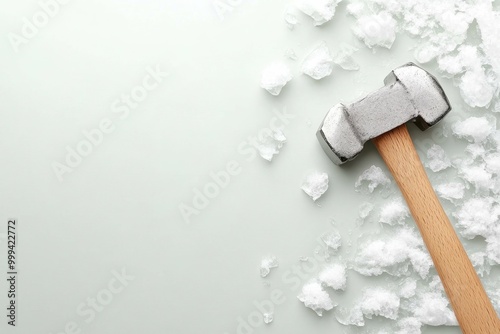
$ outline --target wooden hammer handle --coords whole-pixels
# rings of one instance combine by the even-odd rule
[[[500,321],[461,243],[439,201],[426,174],[407,129],[405,124],[374,139],[374,143],[397,183],[408,205],[434,263],[443,284],[461,328],[464,334],[500,334]]]

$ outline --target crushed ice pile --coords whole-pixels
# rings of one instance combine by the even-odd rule
[[[414,56],[417,61],[422,64],[435,60],[444,76],[454,78],[458,86],[463,99],[470,107],[488,107],[498,95],[500,84],[500,44],[497,39],[500,34],[500,13],[493,9],[492,1],[486,0],[469,1],[459,0],[438,2],[431,0],[390,1],[374,0],[363,1],[359,0],[351,0],[347,6],[347,11],[357,19],[353,29],[354,34],[364,41],[368,47],[378,46],[390,48],[395,40],[397,31],[404,32],[422,41],[414,50]],[[480,35],[481,43],[467,39],[471,31]]]
[[[352,21],[352,33],[375,53],[380,49],[391,49],[400,33],[404,33],[415,38],[414,57],[418,64],[433,63],[442,77],[451,79],[464,103],[455,107],[455,114],[460,116],[460,120],[445,121],[442,126],[447,142],[465,146],[459,156],[448,153],[445,141],[426,146],[421,157],[436,190],[475,267],[496,310],[500,315],[500,282],[498,278],[500,267],[500,134],[495,120],[500,110],[500,7],[491,0],[452,0],[443,2],[428,0],[395,1],[391,0],[344,0],[345,9]],[[297,299],[321,316],[330,311],[339,323],[356,332],[356,328],[370,328],[371,318],[385,318],[385,327],[378,333],[420,334],[423,326],[458,326],[457,322],[428,253],[406,205],[394,184],[381,167],[373,165],[360,174],[354,186],[362,199],[353,220],[357,220],[356,234],[349,232],[348,248],[354,242],[353,249],[347,252],[349,258],[342,258],[339,251],[343,239],[338,231],[324,233],[319,239],[325,245],[324,264],[304,282]],[[358,70],[359,66],[353,58],[351,50],[337,50],[321,41],[316,41],[316,47],[302,59],[301,72],[317,80],[330,76],[337,66],[344,70]],[[295,30],[302,19],[300,12],[311,17],[315,26],[326,25],[333,19],[340,0],[299,0],[295,6],[289,5],[285,12],[285,21],[290,30]],[[275,96],[292,77],[290,69],[284,64],[274,64],[262,72],[262,87]],[[361,291],[355,291],[357,298],[351,305],[343,305],[338,297],[349,290],[348,276],[352,274],[368,277],[379,276],[385,280],[375,280]],[[325,172],[308,175],[301,188],[315,201],[328,189],[328,176]],[[292,49],[286,52],[290,60],[298,59]]]
[[[338,256],[325,256],[325,266],[314,275],[304,285],[298,299],[321,316],[330,310],[340,324],[354,328],[364,328],[373,318],[386,318],[386,333],[421,333],[422,326],[459,326],[422,239],[412,220],[407,206],[386,174],[381,167],[373,166],[361,173],[354,187],[366,189],[363,193],[368,200],[375,201],[383,190],[392,187],[392,196],[379,203],[364,201],[359,206],[358,218],[363,220],[374,215],[380,227],[376,233],[363,233],[364,225],[359,226],[359,234],[355,251],[347,260]],[[485,145],[482,155],[471,159],[469,150],[464,157],[449,160],[441,147],[431,146],[430,153],[422,157],[431,173],[439,175],[442,169],[432,167],[441,166],[457,170],[460,180],[436,185],[438,195],[456,207],[448,214],[463,240],[480,238],[482,246],[464,244],[478,273],[484,280],[485,287],[496,309],[500,314],[500,288],[495,275],[489,273],[500,264],[500,203],[497,199],[498,188],[489,188],[486,193],[482,185],[469,181],[461,169],[469,169],[484,164],[484,169],[493,175],[499,173],[500,159],[494,148],[491,140],[497,132],[486,126],[474,129],[466,120],[460,122],[460,126],[452,126],[456,139]],[[348,289],[348,271],[353,271],[366,277],[383,275],[387,278],[382,285],[367,287],[358,293],[358,297],[352,305],[342,305],[335,295]],[[323,234],[320,238],[327,248],[339,249],[342,242],[341,234],[337,230]],[[461,128],[467,128],[470,133],[465,137]]]

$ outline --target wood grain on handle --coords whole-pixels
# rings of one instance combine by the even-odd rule
[[[419,229],[442,282],[463,333],[468,334],[500,334],[500,321],[462,245],[442,207],[435,193],[418,156],[406,126],[402,125],[374,139],[374,143],[397,183],[406,201]]]

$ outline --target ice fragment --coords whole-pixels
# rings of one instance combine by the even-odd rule
[[[314,21],[314,26],[319,26],[331,20],[334,16],[336,7],[341,0],[298,0],[297,6],[300,10],[311,17]]]
[[[362,299],[360,305],[362,313],[368,318],[370,319],[374,316],[381,316],[393,320],[397,319],[400,303],[400,298],[393,292],[383,288],[372,288],[364,291]]]
[[[423,278],[427,276],[432,265],[432,261],[423,244],[422,238],[412,230],[405,228],[401,228],[393,235],[389,235],[382,239],[376,239],[370,240],[361,244],[355,257],[353,269],[365,276],[377,276],[386,273],[396,276],[408,275],[410,272],[409,265]]]
[[[319,280],[325,285],[335,290],[343,290],[345,289],[347,277],[346,276],[346,269],[345,265],[339,264],[338,263],[330,265],[322,270],[319,274]]]
[[[290,30],[294,30],[295,26],[299,23],[299,21],[295,13],[294,7],[288,6],[285,11],[284,15],[284,19],[287,25],[287,26]]]
[[[302,64],[302,72],[308,75],[314,79],[319,80],[331,74],[333,69],[333,60],[329,49],[325,42],[321,42],[306,58]]]
[[[370,48],[378,46],[390,49],[396,38],[396,22],[388,12],[380,12],[376,14],[363,15],[358,18],[356,25],[353,29],[355,35],[362,40]]]
[[[453,202],[453,201],[458,200],[463,198],[465,193],[465,187],[462,183],[456,182],[451,182],[449,183],[443,184],[436,186],[436,191],[438,195],[442,198],[446,199]]]
[[[278,267],[278,261],[275,255],[269,255],[262,258],[261,263],[260,273],[261,277],[265,277],[268,276],[272,268],[274,268]]]
[[[331,249],[335,251],[339,249],[341,245],[341,236],[339,232],[335,230],[335,231],[326,232],[321,236],[321,240]]]
[[[261,77],[261,87],[267,90],[270,94],[275,96],[279,95],[282,89],[293,77],[291,72],[288,66],[281,62],[277,62],[270,65],[263,70]]]
[[[273,318],[273,313],[264,313],[263,315],[263,319],[265,324],[269,324],[273,321],[274,317]]]
[[[367,218],[374,208],[374,206],[372,203],[368,202],[363,202],[359,207],[359,217],[364,220],[365,219]]]
[[[391,201],[383,206],[380,213],[380,222],[385,223],[391,225],[402,224],[406,221],[404,220],[409,217],[409,211],[406,205],[401,198]]]
[[[452,127],[452,129],[455,135],[460,138],[465,138],[472,142],[481,142],[487,139],[490,135],[494,133],[496,129],[496,121],[494,118],[478,117],[470,117],[464,120],[456,122]]]
[[[444,295],[440,292],[429,292],[422,294],[420,300],[414,313],[417,318],[424,324],[432,326],[439,326],[443,325],[452,326],[457,326],[458,324],[455,316],[451,309],[448,306],[448,301]]]
[[[268,132],[263,135],[258,142],[256,147],[260,154],[265,160],[272,161],[274,155],[280,154],[280,150],[286,142],[286,138],[283,133],[280,129],[276,129]]]
[[[329,181],[327,173],[323,172],[317,172],[317,171],[308,175],[303,182],[302,186],[302,190],[308,195],[315,201],[321,197],[327,190]]]
[[[305,284],[302,288],[301,294],[298,297],[299,300],[304,303],[306,307],[310,308],[316,312],[318,316],[322,316],[323,311],[327,311],[333,309],[334,305],[329,295],[323,288],[320,282],[314,280]]]
[[[356,182],[355,185],[358,191],[362,189],[365,184],[369,193],[371,193],[379,186],[385,187],[391,184],[391,180],[387,177],[380,167],[378,167],[373,165],[363,172]]]
[[[441,146],[434,144],[427,152],[427,158],[429,159],[426,165],[434,172],[438,172],[451,167],[451,162],[447,156],[445,152]]]
[[[335,311],[335,316],[338,322],[345,326],[352,325],[356,326],[361,327],[365,325],[364,317],[360,305],[357,305],[350,310],[342,307],[337,308]]]

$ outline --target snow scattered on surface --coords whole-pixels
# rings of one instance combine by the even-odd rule
[[[370,319],[374,316],[379,316],[394,320],[397,319],[400,303],[400,298],[393,292],[384,288],[373,288],[365,290],[363,294],[362,299],[360,306],[362,312],[366,318]]]
[[[340,233],[338,231],[334,230],[335,231],[326,232],[322,234],[321,239],[325,244],[326,246],[334,251],[338,250],[341,246],[342,242],[341,240],[342,240]]]
[[[471,253],[469,257],[479,276],[483,277],[490,274],[491,267],[490,262],[488,260],[486,252],[476,252],[472,254]]]
[[[468,184],[472,185],[475,189],[477,193],[482,193],[486,192],[491,188],[492,184],[492,174],[487,171],[484,163],[479,165],[461,165],[459,168],[459,173],[463,180],[467,181]]]
[[[286,138],[281,130],[277,129],[272,131],[267,132],[259,141],[256,147],[261,157],[268,161],[272,161],[275,155],[279,154],[281,149],[286,142]]]
[[[399,292],[399,296],[406,299],[415,296],[416,291],[417,287],[417,283],[416,279],[414,279],[410,277],[410,278],[405,279],[402,283]]]
[[[482,142],[487,139],[490,135],[494,133],[496,129],[496,118],[478,117],[470,117],[464,120],[456,122],[453,126],[452,129],[455,135],[460,138],[465,138],[470,141],[475,143]]]
[[[308,175],[303,182],[301,189],[309,196],[315,201],[321,197],[327,190],[329,185],[329,181],[328,174],[324,172],[317,172],[317,171]]]
[[[500,226],[497,225],[486,239],[487,246],[486,247],[486,251],[488,259],[494,264],[500,264]]]
[[[390,185],[391,181],[385,174],[380,167],[373,165],[363,172],[357,180],[355,184],[355,188],[359,191],[366,189],[369,193],[373,193],[374,190],[378,187],[386,187]]]
[[[465,187],[462,183],[456,182],[452,182],[448,183],[437,185],[435,189],[438,195],[442,198],[448,200],[452,202],[459,200],[463,198],[465,193]]]
[[[316,312],[318,316],[322,316],[324,311],[329,311],[335,306],[330,298],[329,294],[325,291],[319,281],[314,280],[305,284],[302,288],[301,294],[298,297],[299,300],[304,303],[306,307],[310,308]]]
[[[465,102],[472,107],[483,107],[488,106],[494,95],[494,91],[492,86],[490,84],[485,72],[482,70],[475,70],[473,71],[467,71],[461,78],[459,86],[461,94]]]
[[[363,313],[360,306],[357,305],[351,309],[343,308],[345,307],[340,307],[336,308],[335,312],[335,316],[338,322],[346,326],[352,325],[354,326],[361,327],[365,325],[365,321],[364,318]]]
[[[260,273],[261,277],[267,277],[269,274],[272,268],[275,268],[279,266],[276,256],[272,255],[268,255],[268,256],[263,257],[261,261]]]
[[[390,1],[376,0],[349,0],[346,5],[347,12],[354,17],[353,34],[375,52],[393,47],[398,32],[415,37],[414,57],[419,63],[435,62],[442,77],[447,77],[455,84],[466,106],[454,105],[454,109],[471,114],[452,124],[450,128],[454,137],[448,140],[462,141],[466,150],[459,156],[448,156],[441,146],[434,144],[426,152],[425,166],[437,174],[431,174],[437,195],[448,201],[445,206],[457,232],[466,239],[475,239],[464,244],[477,271],[487,281],[493,280],[494,266],[500,263],[500,132],[497,128],[495,113],[500,113],[500,42],[500,14],[498,5],[494,11],[490,0],[471,1],[459,0],[440,2],[429,0]],[[345,289],[348,270],[352,269],[364,276],[376,276],[385,274],[389,283],[385,286],[365,290],[360,300],[349,308],[337,307],[334,314],[338,322],[346,326],[365,327],[365,320],[378,316],[393,320],[390,327],[384,327],[378,333],[420,334],[423,326],[456,326],[457,322],[446,297],[440,280],[434,273],[432,262],[419,233],[413,226],[407,207],[401,199],[381,204],[371,197],[369,202],[362,202],[357,213],[358,224],[354,232],[361,236],[345,265],[334,261],[315,274],[314,279],[304,285],[299,300],[319,314],[335,306],[325,289]],[[302,72],[318,80],[332,74],[335,64],[348,71],[358,70],[359,66],[352,56],[352,50],[342,48],[336,52],[331,52],[323,41],[302,63]],[[355,183],[356,191],[366,195],[376,191],[380,194],[391,187],[391,180],[380,167],[372,166],[361,174]],[[315,26],[324,24],[333,18],[338,0],[301,0],[296,7],[313,18]],[[328,246],[324,252],[340,257],[341,236],[336,231],[323,234],[321,239]],[[486,290],[500,314],[500,289],[492,283]],[[285,19],[290,30],[297,26],[298,20],[293,8],[287,8]],[[375,208],[383,224],[359,224],[373,214]],[[291,72],[289,78],[274,90],[278,94],[291,77]],[[367,235],[367,228],[379,228],[378,232]],[[293,51],[288,58],[293,60],[298,59]],[[307,193],[314,199],[314,191]],[[347,240],[348,250],[352,240]]]
[[[434,172],[438,172],[446,169],[452,166],[450,160],[441,146],[434,144],[427,152],[428,161],[426,165],[428,167]]]
[[[331,75],[333,68],[333,59],[330,50],[325,42],[321,42],[312,52],[308,54],[304,61],[303,60],[301,71],[317,81],[323,78]]]
[[[363,202],[359,207],[359,217],[363,220],[367,218],[370,214],[374,208],[374,206],[372,203],[368,202]]]
[[[491,173],[494,174],[499,175],[500,173],[500,153],[492,153],[484,157],[484,160],[486,164],[486,170]]]
[[[297,3],[297,7],[304,13],[311,17],[314,21],[314,26],[319,26],[329,21],[333,18],[337,6],[342,0],[299,0]]]
[[[325,285],[335,290],[345,290],[347,278],[346,273],[346,269],[345,265],[340,264],[336,263],[328,266],[322,270],[319,274],[319,280]]]
[[[398,198],[387,203],[381,208],[380,217],[380,222],[391,225],[403,224],[409,216],[409,212],[408,208],[404,202],[402,198]]]
[[[500,113],[500,101],[497,101],[491,111],[495,113]]]
[[[272,95],[276,96],[280,94],[283,88],[293,77],[291,71],[287,65],[283,63],[279,62],[275,62],[264,69],[261,75],[261,87],[268,91]]]
[[[284,15],[284,19],[287,25],[287,26],[290,30],[294,30],[295,28],[299,23],[299,21],[296,15],[295,9],[291,6],[288,6],[285,11]]]
[[[367,47],[371,48],[375,46],[383,47],[389,49],[391,48],[396,38],[397,23],[388,12],[382,11],[376,14],[361,15],[357,17],[357,22],[353,29],[354,34],[365,43]]]
[[[414,314],[422,324],[433,326],[439,326],[443,325],[450,326],[457,326],[458,323],[454,314],[448,305],[449,303],[445,296],[440,292],[435,291],[433,292],[428,292],[421,295],[415,309]]]
[[[486,149],[483,145],[483,143],[473,143],[466,146],[465,151],[468,153],[472,160],[475,160],[479,158],[484,158],[484,156],[486,153]]]
[[[356,71],[360,68],[359,64],[355,61],[350,52],[346,52],[345,50],[341,50],[336,53],[334,57],[333,62],[338,65],[343,69],[349,71]]]
[[[483,197],[479,198],[469,198],[458,211],[454,215],[457,220],[457,225],[463,237],[470,239],[480,236],[487,238],[494,234],[494,229],[498,224],[500,213],[500,207],[492,197]]]
[[[400,228],[393,235],[387,234],[383,238],[374,236],[359,246],[354,260],[353,269],[363,275],[368,276],[377,276],[386,273],[395,276],[409,275],[411,271],[410,267],[423,278],[427,277],[429,271],[432,266],[432,261],[424,246],[422,239],[416,232],[408,228]]]
[[[394,333],[397,334],[421,334],[421,328],[422,324],[417,318],[411,317],[407,317],[405,318],[401,318],[397,323],[398,329],[399,330]]]

